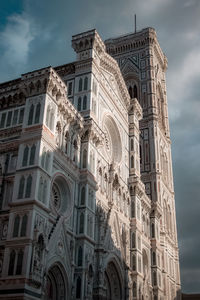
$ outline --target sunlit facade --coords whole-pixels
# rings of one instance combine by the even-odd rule
[[[133,34],[129,34],[103,42],[95,29],[72,37],[72,46],[77,54],[76,62],[54,68],[49,67],[24,74],[17,79],[0,85],[0,210],[0,299],[43,299],[47,300],[84,299],[107,300],[136,299],[169,300],[180,299],[180,278],[171,153],[166,92],[165,75],[167,60],[158,43],[155,30],[148,28]]]

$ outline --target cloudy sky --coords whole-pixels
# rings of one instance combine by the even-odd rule
[[[168,59],[167,83],[173,160],[178,233],[180,253],[182,288],[184,292],[200,292],[200,149],[200,0],[55,0],[1,0],[0,9],[0,82],[16,78],[23,73],[50,65],[54,66],[75,60],[75,56],[71,47],[71,36],[95,27],[103,39],[133,31],[135,12],[137,15],[137,24],[138,29],[150,26],[156,29],[160,44]]]

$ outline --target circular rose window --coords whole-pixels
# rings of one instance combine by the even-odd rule
[[[55,176],[52,183],[51,192],[51,207],[53,212],[62,216],[66,217],[70,216],[72,209],[71,210],[72,205],[71,192],[70,194],[69,186],[67,180],[64,175],[59,174]]]
[[[104,120],[104,128],[105,140],[104,147],[108,156],[109,160],[115,162],[120,163],[122,155],[122,145],[120,135],[120,133],[117,126],[115,122],[111,116],[106,116]]]
[[[60,192],[58,186],[54,183],[53,182],[52,191],[52,203],[54,207],[57,211],[60,209],[61,203],[61,197]]]

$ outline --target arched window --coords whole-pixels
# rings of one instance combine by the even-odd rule
[[[128,90],[129,92],[130,98],[132,98],[133,94],[131,85]]]
[[[155,238],[155,224],[153,222],[151,225],[151,232],[152,238]]]
[[[86,168],[87,166],[87,151],[85,148],[83,151],[83,157],[82,168]]]
[[[131,156],[131,168],[135,167],[134,166],[134,158],[135,157]]]
[[[84,233],[84,213],[81,213],[80,218],[79,229],[79,233],[81,233],[79,234]]]
[[[30,174],[27,179],[26,190],[25,194],[25,198],[29,198],[31,194],[32,179],[32,177]]]
[[[80,299],[81,297],[81,278],[79,277],[77,278],[76,287],[76,299]]]
[[[22,272],[23,258],[23,252],[21,249],[18,253],[17,261],[16,274],[16,275],[20,275]]]
[[[153,285],[156,286],[157,284],[157,275],[155,271],[153,271]]]
[[[85,95],[83,99],[83,110],[86,110],[87,108],[87,96]]]
[[[136,247],[136,239],[135,234],[136,233],[132,232],[131,239],[131,247],[134,248]]]
[[[83,250],[81,246],[80,246],[78,250],[78,257],[77,264],[78,266],[82,266],[83,254]]]
[[[29,111],[28,121],[28,125],[31,125],[33,122],[34,109],[34,105],[32,104]]]
[[[41,105],[39,102],[36,107],[35,119],[34,123],[37,124],[35,123],[39,123],[40,117],[40,113]]]
[[[24,191],[25,179],[23,175],[20,180],[19,187],[18,195],[18,199],[19,199],[23,198]]]
[[[70,132],[66,131],[65,136],[65,153],[67,154],[69,150],[68,147],[69,137],[69,133]]]
[[[155,265],[156,265],[156,254],[153,250],[152,255],[152,264]]]
[[[17,237],[18,235],[19,230],[20,218],[18,214],[15,218],[14,225],[13,233],[13,237]]]
[[[137,86],[135,84],[133,90],[134,98],[138,98],[137,90]]]
[[[30,160],[29,164],[32,165],[34,164],[35,156],[36,146],[34,145],[36,144],[32,145],[30,155]]]
[[[133,282],[132,292],[132,296],[135,297],[137,296],[137,290],[136,287],[137,289],[136,282]]]
[[[133,151],[134,150],[134,146],[133,139],[131,139],[131,148],[130,146],[131,149],[129,150]]]
[[[24,149],[23,157],[22,166],[27,166],[28,160],[29,148],[27,145]]]
[[[27,215],[24,215],[22,219],[21,230],[20,236],[22,236],[20,237],[26,236],[26,232],[27,222],[28,217],[27,219]]]
[[[12,250],[10,254],[10,259],[9,263],[8,274],[9,276],[14,274],[15,259],[16,254],[14,250]]]
[[[132,267],[133,271],[136,271],[136,258],[135,254],[132,254]]]
[[[79,92],[83,90],[82,89],[83,82],[81,77],[79,80],[79,89],[78,90]]]
[[[78,111],[81,111],[82,101],[81,97],[78,98],[78,103],[77,107]]]
[[[85,187],[82,187],[81,192],[81,199],[80,204],[83,205],[85,204]]]
[[[85,77],[84,80],[84,90],[87,90],[88,88],[88,77]]]

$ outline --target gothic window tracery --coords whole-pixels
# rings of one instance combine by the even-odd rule
[[[15,218],[14,222],[13,237],[17,237],[18,235],[20,222],[20,218],[18,214]]]
[[[82,266],[83,260],[83,250],[81,246],[78,248],[78,257],[77,264],[78,266]]]
[[[81,297],[81,286],[82,282],[81,281],[81,277],[78,277],[76,283],[76,299],[80,299]]]
[[[18,253],[17,259],[16,274],[16,275],[20,275],[22,272],[23,258],[24,253],[23,252],[21,249]]]
[[[54,183],[52,187],[52,198],[53,204],[57,211],[58,209],[59,211],[61,204],[61,197],[60,192],[58,186]]]
[[[87,98],[86,94],[83,98],[83,110],[86,110],[87,108]]]
[[[33,165],[34,164],[35,156],[36,147],[35,144],[33,144],[30,151],[30,158],[29,165]]]
[[[88,88],[88,77],[85,77],[84,80],[84,90],[87,90]]]
[[[35,105],[31,104],[28,117],[28,125],[32,125],[33,121],[34,110],[34,106]]]
[[[18,199],[19,199],[23,198],[24,194],[25,179],[25,178],[23,175],[20,179],[19,186],[18,195]]]
[[[27,145],[24,149],[23,157],[22,166],[27,166],[28,160],[29,148]]]
[[[8,271],[8,276],[10,276],[14,275],[14,271],[15,261],[16,254],[15,250],[12,250],[10,254],[9,266]]]
[[[132,154],[131,159],[131,168],[134,168],[134,158]]]
[[[80,234],[84,233],[84,213],[82,213],[80,214],[79,227],[79,232]]]
[[[85,187],[82,187],[81,192],[81,199],[80,204],[83,205],[85,204],[85,196],[86,190],[85,192]]]
[[[23,159],[22,164],[23,168],[25,166],[27,166],[28,160],[29,148],[27,145],[24,149]]]
[[[34,124],[39,123],[40,117],[41,104],[39,102],[36,107],[35,118],[34,123],[36,123]]]
[[[83,81],[81,77],[79,80],[79,84],[78,91],[81,92],[82,90]]]
[[[26,188],[25,194],[25,198],[29,198],[31,195],[32,180],[32,176],[30,174],[27,179]]]
[[[22,237],[26,236],[27,221],[28,219],[27,215],[24,215],[22,218],[21,229],[20,236]]]
[[[80,111],[81,111],[82,103],[82,98],[80,96],[78,99],[77,110]]]

